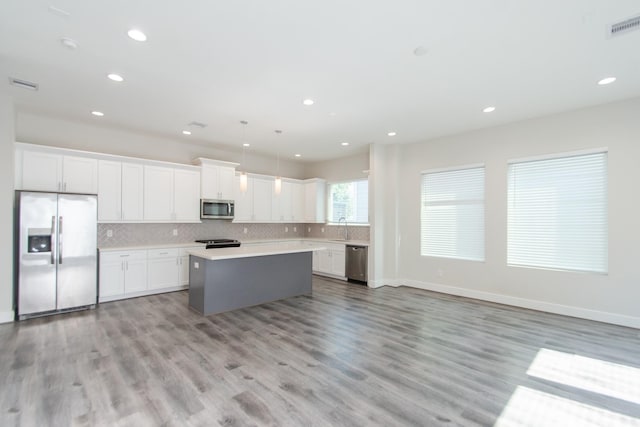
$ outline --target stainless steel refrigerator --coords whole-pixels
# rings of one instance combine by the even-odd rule
[[[68,194],[16,191],[15,235],[16,293],[16,317],[20,319],[78,309],[95,307],[97,299],[97,195]]]

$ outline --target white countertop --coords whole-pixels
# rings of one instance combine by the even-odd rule
[[[185,242],[181,243],[154,244],[140,245],[135,245],[115,247],[100,247],[99,250],[101,252],[110,252],[117,251],[138,250],[158,249],[171,248],[204,248],[205,244],[193,242]]]
[[[225,248],[205,249],[191,249],[186,251],[191,255],[208,260],[217,260],[241,258],[286,254],[318,251],[327,249],[321,246],[309,246],[300,244],[296,245],[292,244],[287,249],[275,244],[274,245],[246,246]]]

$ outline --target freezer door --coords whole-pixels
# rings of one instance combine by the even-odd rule
[[[58,247],[56,259],[58,263],[57,309],[63,309],[96,304],[97,288],[97,197],[92,195],[58,194],[58,216],[57,220],[58,236]]]
[[[18,316],[48,311],[56,309],[56,264],[55,255],[57,223],[57,195],[48,193],[18,192],[16,203],[19,209],[17,230],[16,255],[18,259]]]

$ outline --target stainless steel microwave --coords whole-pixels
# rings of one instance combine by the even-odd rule
[[[235,209],[233,200],[221,200],[201,199],[200,214],[201,219],[233,219]]]

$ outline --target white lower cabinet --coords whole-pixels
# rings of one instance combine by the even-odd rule
[[[117,299],[121,299],[124,295],[143,291],[147,289],[147,250],[133,250],[129,251],[108,252],[100,254],[99,293],[99,301],[103,302]]]
[[[313,252],[313,264],[312,269],[314,273],[338,278],[345,279],[345,261],[346,257],[345,244],[328,243],[319,241],[317,242],[306,242],[310,246],[321,246],[327,248],[323,250]]]
[[[99,301],[103,302],[184,289],[189,283],[189,262],[188,247],[174,248],[155,248],[147,250],[107,251],[100,253],[99,296]]]

